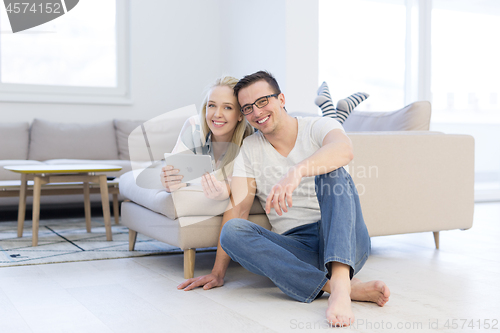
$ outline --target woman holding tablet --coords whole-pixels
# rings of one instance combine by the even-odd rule
[[[172,153],[183,153],[211,155],[216,176],[207,174],[202,177],[201,182],[205,196],[210,199],[223,200],[229,197],[229,182],[231,178],[234,160],[238,153],[244,138],[253,133],[253,129],[240,112],[240,106],[237,99],[232,91],[238,80],[233,77],[225,76],[216,80],[209,90],[203,102],[200,115],[191,117],[185,122]],[[168,193],[188,185],[182,182],[182,178],[175,166],[167,165],[161,171],[161,181]]]

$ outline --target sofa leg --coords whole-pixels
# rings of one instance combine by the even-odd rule
[[[437,232],[433,232],[435,243],[436,249],[439,249],[439,231]]]
[[[184,250],[184,277],[185,279],[189,279],[194,277],[194,273],[195,259],[196,249],[186,249],[188,250]]]
[[[131,229],[129,229],[129,251],[134,251],[137,236],[137,232]]]

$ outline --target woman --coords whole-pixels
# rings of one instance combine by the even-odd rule
[[[244,138],[253,133],[253,129],[248,123],[240,111],[240,106],[237,99],[232,91],[238,80],[229,76],[224,76],[216,80],[209,90],[203,102],[200,115],[190,117],[185,123],[172,153],[189,153],[210,155],[214,164],[215,175],[207,174],[202,177],[201,182],[205,196],[210,199],[223,200],[229,197],[230,189],[229,183],[232,175],[233,163]],[[161,181],[168,193],[187,186],[182,180],[183,176],[178,174],[179,170],[170,165],[162,167]]]

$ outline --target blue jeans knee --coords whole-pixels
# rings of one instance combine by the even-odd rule
[[[344,183],[348,182],[349,184],[350,177],[349,173],[342,167],[339,168],[328,173],[322,174],[315,176],[315,181],[316,185],[317,185],[322,182],[331,183],[337,184],[335,183]]]
[[[347,171],[342,167],[339,168],[328,173],[315,176],[315,184],[316,194],[319,201],[321,204],[322,199],[333,195],[334,196],[346,195],[350,197],[357,196],[356,190],[351,177]]]
[[[226,248],[230,249],[231,248],[236,245],[236,247],[243,237],[246,235],[244,234],[254,229],[252,227],[253,223],[244,219],[236,218],[230,220],[225,223],[221,231],[220,238],[220,243],[222,248],[226,251]]]

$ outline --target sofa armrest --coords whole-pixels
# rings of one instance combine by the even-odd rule
[[[201,185],[195,185],[183,188],[173,193],[173,201],[175,205],[176,213],[176,217],[200,216],[209,215],[214,216],[223,215],[229,206],[229,199],[219,201],[206,198]],[[250,211],[250,215],[265,214],[265,212],[256,196]]]
[[[474,203],[474,137],[467,135],[454,135],[426,132],[368,133],[348,133],[354,148],[354,158],[348,167],[358,191],[365,221],[371,236],[375,236],[417,232],[457,229],[466,229],[472,226]]]
[[[219,201],[206,198],[203,192],[201,185],[194,185],[182,188],[172,193],[166,192],[163,188],[149,189],[140,187],[136,183],[133,171],[126,173],[119,178],[119,184],[120,192],[125,198],[157,213],[164,215],[173,220],[184,217],[203,216],[215,216],[222,215],[226,210],[229,203],[229,199]],[[249,214],[264,214],[262,207],[256,198]]]

